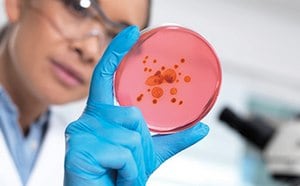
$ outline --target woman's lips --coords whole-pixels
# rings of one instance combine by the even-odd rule
[[[73,87],[78,86],[84,84],[84,80],[79,73],[74,70],[74,69],[54,60],[51,60],[53,68],[54,73],[59,80],[60,81],[64,84],[70,87]]]

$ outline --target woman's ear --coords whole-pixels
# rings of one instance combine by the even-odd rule
[[[9,22],[13,23],[19,20],[19,19],[21,12],[21,0],[5,0],[5,5],[7,16]]]

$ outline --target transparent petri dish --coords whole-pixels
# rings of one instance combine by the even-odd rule
[[[222,76],[220,64],[217,56],[210,44],[199,34],[187,28],[176,25],[165,25],[143,31],[138,41],[123,59],[116,72],[115,79],[115,90],[116,98],[119,104],[125,106],[135,106],[140,109],[146,121],[150,131],[161,134],[173,133],[190,127],[203,118],[212,108],[217,98],[220,89]]]

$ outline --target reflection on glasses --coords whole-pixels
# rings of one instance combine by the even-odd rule
[[[115,22],[110,19],[101,8],[101,7],[97,0],[36,0],[32,0],[30,6],[34,10],[42,17],[46,19],[50,24],[60,35],[66,39],[71,40],[80,40],[85,39],[89,37],[94,37],[98,38],[100,48],[107,46],[107,45],[115,35],[128,25],[123,23]]]

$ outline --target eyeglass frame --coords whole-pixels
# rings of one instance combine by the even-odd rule
[[[91,29],[88,33],[84,34],[81,38],[71,38],[65,35],[62,30],[52,19],[41,10],[30,3],[29,4],[30,8],[34,10],[41,16],[47,20],[54,29],[57,32],[63,37],[68,40],[70,41],[77,40],[83,40],[90,37],[95,37],[99,39],[97,40],[101,40],[103,34],[104,35],[112,40],[113,37],[110,38],[108,34],[98,29]],[[99,21],[99,25],[100,24],[104,26],[104,30],[112,30],[112,29],[120,31],[126,27],[130,25],[128,24],[119,22],[115,22],[109,19],[96,1],[97,0],[87,0],[90,1],[90,5],[91,6],[85,8],[88,8],[92,7],[96,12],[99,17],[100,20],[103,20],[103,23]],[[101,41],[99,41],[99,46],[101,45]],[[64,1],[62,0],[56,0],[59,1]],[[80,6],[84,8],[86,7]],[[82,0],[80,0],[81,3]]]

